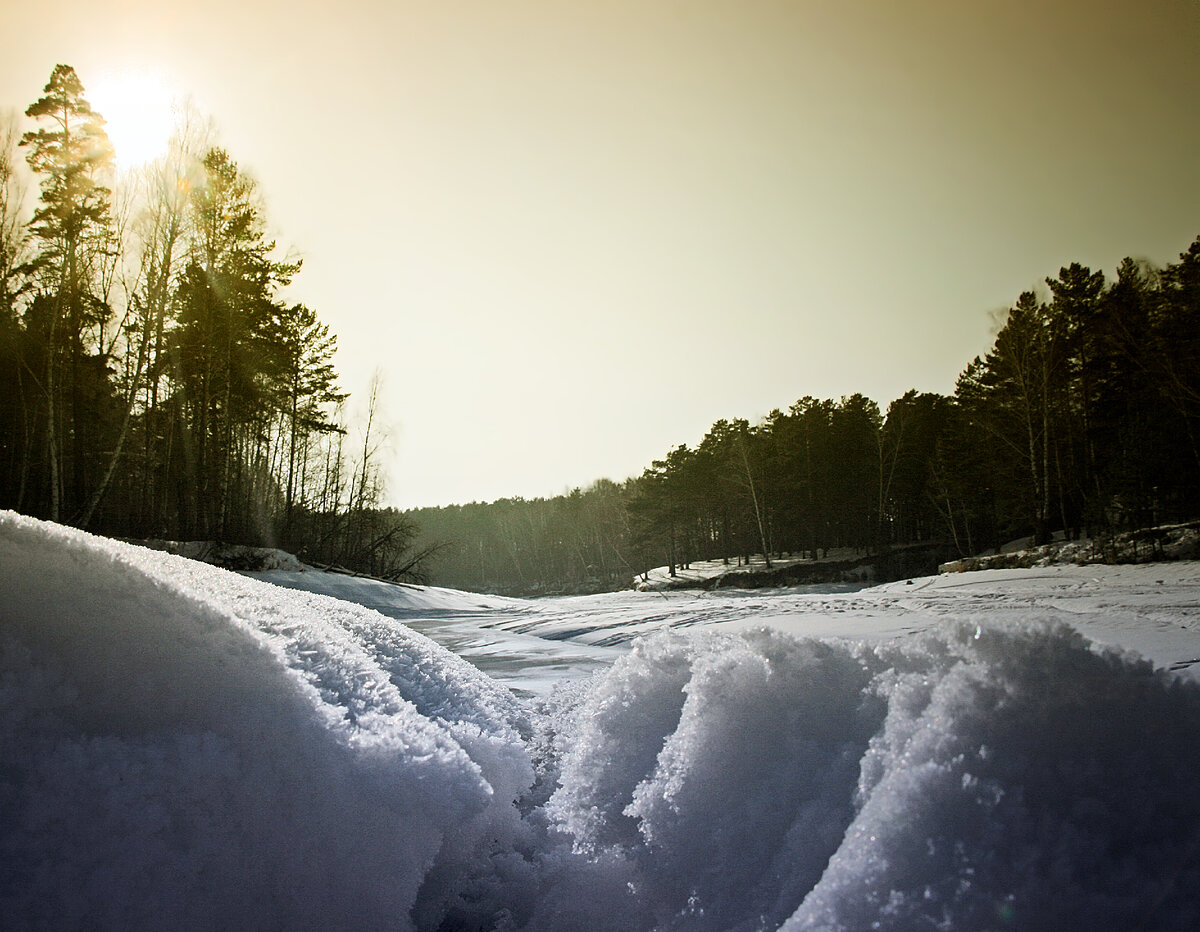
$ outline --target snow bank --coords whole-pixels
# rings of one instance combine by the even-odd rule
[[[1186,929],[1200,928],[1200,686],[1130,655],[1095,647],[1067,625],[1044,621],[1000,625],[961,619],[943,621],[918,636],[868,643],[797,638],[776,630],[676,630],[639,640],[606,672],[527,703],[394,619],[319,595],[283,590],[205,565],[0,513],[0,911],[6,927],[561,930]]]
[[[939,566],[939,573],[952,573],[1013,568],[1043,567],[1055,564],[1096,564],[1147,563],[1168,560],[1195,560],[1200,554],[1200,522],[1168,525],[1126,532],[1107,538],[1075,540],[1059,540],[1039,546],[1006,547],[1002,552],[959,559]]]
[[[703,930],[754,929],[1192,929],[1200,922],[1200,800],[1193,787],[1200,763],[1200,689],[1114,652],[1094,652],[1079,635],[1062,625],[1028,624],[995,631],[959,621],[915,640],[872,648],[799,640],[767,630],[731,636],[667,637],[641,642],[587,698],[564,755],[560,787],[547,806],[592,857],[619,855],[633,866],[630,881],[639,928]]]
[[[838,586],[860,586],[873,575],[873,569],[863,564],[865,560],[862,552],[855,548],[825,548],[818,559],[804,555],[772,559],[769,566],[760,553],[731,563],[720,559],[694,561],[686,565],[675,565],[673,575],[670,567],[664,565],[646,570],[632,580],[631,588],[637,591],[646,592],[709,587],[719,576],[724,587],[738,587],[740,578],[800,567],[817,568],[844,565],[844,572],[829,574],[831,578],[843,578],[841,582],[828,584]]]
[[[0,513],[0,865],[0,913],[18,926],[130,928],[404,928],[415,905],[428,917],[438,914],[441,894],[484,837],[489,845],[517,823],[511,801],[533,780],[518,730],[522,718],[510,694],[434,643],[359,607],[313,595],[286,592],[206,565],[24,519]]]

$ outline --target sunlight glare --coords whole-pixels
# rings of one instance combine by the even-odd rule
[[[147,70],[128,70],[101,76],[86,88],[86,95],[94,110],[105,118],[107,132],[114,148],[117,166],[120,170],[133,169],[152,161],[165,151],[174,126],[174,115],[172,94],[167,84],[159,75]]]

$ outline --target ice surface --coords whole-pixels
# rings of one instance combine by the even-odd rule
[[[0,912],[5,928],[307,928],[536,930],[1189,929],[1200,927],[1200,688],[1185,661],[1197,657],[1197,565],[965,575],[849,593],[729,594],[714,598],[630,594],[526,603],[424,589],[374,592],[386,614],[323,595],[286,589],[179,558],[0,512]],[[455,618],[456,638],[472,623],[509,651],[508,665],[540,643],[613,645],[523,698],[397,619],[418,623]],[[369,601],[358,583],[326,581],[331,591]],[[1150,645],[1150,661],[1122,648]]]

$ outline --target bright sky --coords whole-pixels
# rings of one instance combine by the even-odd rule
[[[3,0],[7,50],[0,58],[0,106],[21,111],[38,97],[56,62],[73,65],[87,88],[145,74],[192,98],[217,123],[220,141],[263,190],[274,236],[305,259],[291,296],[312,306],[339,336],[342,382],[362,404],[372,371],[383,373],[382,414],[392,430],[389,500],[400,507],[555,494],[602,477],[625,479],[681,443],[695,444],[718,417],[757,418],[802,396],[836,397],[860,391],[885,405],[910,388],[948,393],[966,362],[990,347],[992,314],[1071,260],[1111,273],[1125,255],[1172,262],[1200,231],[1200,4],[1194,0],[1047,0],[1038,4],[996,0],[515,0],[163,3],[159,0]]]

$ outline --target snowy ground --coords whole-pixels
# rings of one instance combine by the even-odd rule
[[[607,666],[629,648],[633,639],[670,629],[741,631],[764,625],[801,637],[838,638],[874,643],[930,631],[949,618],[991,624],[1012,619],[1068,623],[1093,642],[1133,652],[1163,667],[1200,676],[1200,562],[1105,566],[1063,565],[947,574],[869,587],[841,584],[746,590],[626,592],[529,600],[465,593],[431,587],[400,586],[320,571],[251,573],[255,577],[283,586],[318,592],[371,607],[434,639],[521,694],[547,695],[559,681]]]
[[[774,560],[769,568],[761,555],[752,555],[747,562],[726,562],[722,560],[708,560],[694,561],[686,566],[675,566],[675,574],[671,575],[667,566],[653,568],[635,578],[633,587],[641,591],[669,590],[689,586],[697,587],[715,577],[746,573],[763,572],[771,568],[778,569],[799,564],[808,564],[815,562],[801,558]],[[849,560],[859,554],[851,549],[828,552],[823,562]]]
[[[667,591],[690,588],[704,588],[720,576],[722,587],[737,587],[739,576],[768,573],[798,567],[817,569],[841,565],[842,578],[861,586],[874,582],[874,571],[864,551],[848,547],[823,549],[817,559],[794,555],[772,558],[769,567],[760,553],[727,562],[721,559],[693,561],[685,566],[677,565],[673,576],[667,566],[652,568],[632,579],[632,588],[641,591]]]
[[[538,609],[550,606],[546,603],[423,586],[391,584],[368,578],[310,569],[302,572],[257,572],[245,574],[279,586],[326,595],[368,607],[428,637],[523,696],[548,695],[561,680],[572,680],[611,665],[625,651],[561,637],[555,631],[542,635],[522,631],[523,625],[538,617]]]
[[[866,589],[637,593],[522,601],[289,570],[248,576],[0,512],[0,914],[5,928],[306,928],[535,930],[1186,929],[1200,928],[1200,563],[1043,568],[948,575]]]

